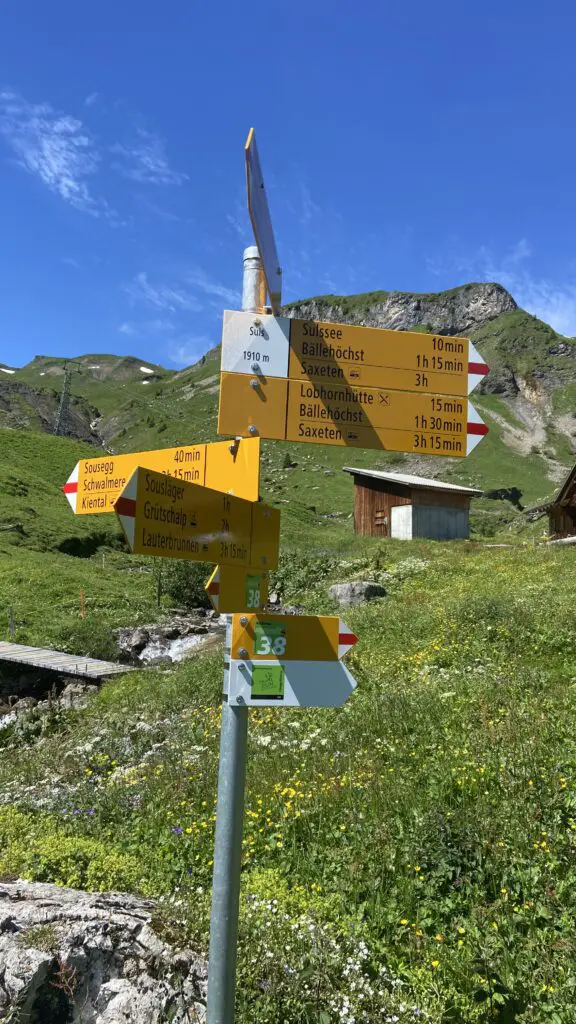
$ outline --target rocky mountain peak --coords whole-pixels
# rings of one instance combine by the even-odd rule
[[[470,283],[444,292],[426,294],[395,292],[376,292],[344,297],[327,295],[291,304],[282,311],[289,317],[351,323],[366,326],[408,331],[417,328],[444,335],[466,335],[503,313],[517,310],[517,304],[510,294],[498,283]]]

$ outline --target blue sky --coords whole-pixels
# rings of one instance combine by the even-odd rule
[[[219,340],[222,309],[239,305],[242,248],[252,241],[246,210],[243,147],[249,126],[255,125],[284,278],[285,301],[325,292],[350,293],[380,289],[435,291],[470,280],[499,279],[519,302],[565,333],[576,334],[576,214],[574,202],[574,130],[576,7],[572,0],[486,0],[482,5],[453,0],[358,0],[353,4],[323,0],[253,0],[249,6],[236,2],[102,0],[98,3],[20,1],[2,6],[0,31],[0,361],[20,366],[37,354],[129,353],[172,367],[187,365]]]

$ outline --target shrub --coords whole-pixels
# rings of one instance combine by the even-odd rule
[[[294,551],[287,551],[280,554],[278,568],[270,574],[270,590],[278,593],[283,600],[292,600],[300,596],[304,592],[323,583],[338,566],[339,561],[331,556],[314,557]]]
[[[179,606],[190,608],[195,607],[210,607],[210,601],[204,589],[205,584],[214,567],[206,563],[181,560],[167,560],[162,568],[162,590]]]
[[[64,628],[56,629],[49,639],[55,646],[62,650],[88,657],[93,657],[111,660],[116,660],[118,653],[118,648],[109,622],[91,617],[89,609],[86,619],[77,621],[71,625],[67,623]]]
[[[140,860],[115,848],[111,843],[97,839],[67,835],[56,827],[50,817],[25,814],[13,808],[1,808],[0,813],[0,876],[15,873],[31,881],[51,882],[64,887],[83,888],[89,891],[110,890],[139,892],[146,888]]]

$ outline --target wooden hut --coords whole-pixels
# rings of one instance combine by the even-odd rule
[[[354,477],[354,516],[355,532],[364,535],[402,539],[423,538],[438,540],[469,539],[469,514],[471,498],[483,494],[478,490],[432,479],[404,474],[348,467],[343,469]]]
[[[559,538],[572,536],[576,535],[576,464],[564,482],[555,498],[547,505],[542,508],[548,514],[549,522],[549,531],[552,536]]]

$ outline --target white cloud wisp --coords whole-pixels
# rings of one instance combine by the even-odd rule
[[[235,290],[227,287],[219,281],[213,279],[204,271],[200,267],[195,267],[186,274],[186,280],[189,284],[207,295],[216,297],[229,304],[234,309],[240,302],[240,294]]]
[[[143,271],[138,273],[132,282],[126,286],[125,290],[132,300],[138,302],[143,302],[148,306],[155,309],[173,314],[187,310],[191,311],[200,312],[203,308],[200,302],[186,289],[178,285],[167,285],[162,283],[155,285],[151,284],[147,273]]]
[[[535,274],[526,264],[533,256],[532,248],[526,239],[522,238],[507,251],[498,256],[487,246],[483,246],[472,255],[465,256],[453,254],[447,258],[428,257],[427,262],[428,271],[436,275],[464,275],[470,280],[493,281],[501,284],[509,291],[519,306],[550,325],[560,334],[570,337],[576,336],[576,274],[572,271],[559,281]]]
[[[0,133],[15,154],[19,165],[31,174],[39,178],[46,187],[77,209],[95,216],[110,215],[105,201],[96,199],[91,193],[86,180],[98,170],[100,158],[95,142],[80,120],[56,111],[47,103],[32,104],[16,92],[4,90],[0,94]]]
[[[555,282],[543,277],[535,276],[524,264],[532,255],[531,247],[525,239],[521,239],[502,259],[496,260],[490,251],[484,248],[481,253],[482,271],[484,279],[498,281],[511,293],[520,306],[550,325],[559,333],[566,336],[576,336],[576,281]]]
[[[131,146],[115,145],[110,150],[115,154],[122,157],[125,162],[114,164],[115,168],[125,177],[142,184],[167,185],[180,185],[187,179],[187,175],[173,170],[169,165],[165,149],[165,142],[159,137],[144,129],[137,129],[137,140]]]

